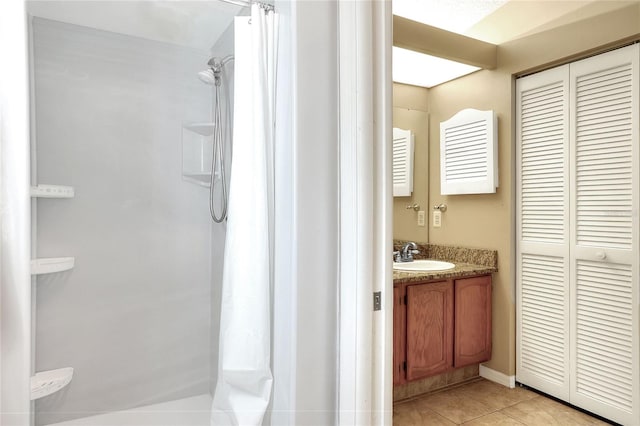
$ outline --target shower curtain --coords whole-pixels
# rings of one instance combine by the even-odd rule
[[[218,374],[212,407],[211,424],[216,426],[227,425],[260,425],[269,403],[272,388],[271,357],[271,292],[273,272],[274,174],[274,128],[277,15],[254,3],[251,8],[251,17],[235,17],[235,78],[233,140],[233,148],[223,275]]]

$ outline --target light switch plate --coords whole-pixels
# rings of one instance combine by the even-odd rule
[[[434,228],[438,228],[441,227],[441,211],[434,211],[433,214],[433,226]]]
[[[417,222],[418,226],[424,227],[425,225],[425,211],[418,211],[418,217]]]

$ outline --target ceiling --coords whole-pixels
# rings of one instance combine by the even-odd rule
[[[469,29],[466,35],[496,44],[500,44],[510,40],[518,38],[572,23],[625,7],[631,4],[637,4],[640,0],[621,1],[615,0],[577,0],[565,1],[545,0],[533,1],[511,0],[502,7]]]
[[[148,39],[182,45],[208,51],[228,27],[235,16],[241,14],[243,7],[219,1],[160,1],[156,0],[130,1],[117,0],[111,1],[53,0],[27,0],[27,10],[30,15],[54,20]]]
[[[393,14],[414,21],[496,45],[528,35],[588,18],[639,2],[640,0],[619,1],[615,0],[393,0]],[[425,87],[431,87],[473,72],[480,69],[432,56],[419,49],[404,50],[394,46],[393,57],[393,78],[395,82]],[[417,26],[413,31],[419,32]]]
[[[531,34],[611,11],[639,1],[635,0],[622,1],[616,0],[393,0],[393,13],[407,18],[494,44],[499,44]]]

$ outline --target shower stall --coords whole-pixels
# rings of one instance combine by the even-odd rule
[[[197,78],[212,58],[236,57],[224,65],[229,89],[245,89],[251,79],[237,77],[235,86],[230,79],[241,66],[231,22],[246,10],[217,0],[195,1],[49,1],[13,0],[0,3],[0,183],[0,422],[3,426],[58,423],[128,425],[209,424],[221,375],[219,371],[222,304],[223,258],[234,217],[234,190],[229,190],[228,220],[217,224],[210,218],[209,169],[213,159],[213,112],[215,91]],[[338,37],[367,11],[338,16],[338,7],[381,7],[385,2],[275,1],[280,20],[277,79],[275,169],[275,249],[272,292],[264,301],[270,305],[272,391],[263,425],[337,424],[339,411],[354,394],[340,390],[353,384],[350,356],[349,336],[338,339],[339,323],[352,324],[351,317],[339,318],[340,201],[339,117],[339,64],[361,58],[349,42],[372,37]],[[244,271],[254,271],[257,252],[242,240],[232,253]],[[264,211],[249,202],[241,211],[252,220]],[[247,108],[232,118],[248,128]],[[234,149],[233,159],[241,158],[248,149]],[[355,281],[340,278],[341,286],[353,287]],[[351,54],[339,55],[336,46],[344,46]],[[346,95],[355,96],[355,84],[345,89]],[[390,18],[390,8],[379,16]],[[255,352],[243,351],[245,360]]]
[[[223,2],[119,2],[35,1],[26,3],[30,18],[31,81],[32,283],[32,399],[35,425],[207,425],[210,420],[212,397],[217,380],[218,336],[230,160],[233,87],[234,17],[248,14],[248,8]]]

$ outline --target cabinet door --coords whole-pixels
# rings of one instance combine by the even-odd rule
[[[406,313],[407,317],[406,326],[407,369],[406,377],[408,381],[440,373],[451,368],[453,363],[453,286],[451,281],[412,285],[406,287],[407,297]]]
[[[455,322],[454,367],[461,367],[490,360],[492,347],[491,334],[491,276],[477,277],[455,280]]]
[[[393,328],[393,384],[395,385],[404,383],[405,379],[404,368],[403,368],[405,360],[405,351],[406,331],[405,327],[406,319],[406,308],[404,304],[404,294],[403,287],[399,286],[400,287],[394,287],[394,295]]]

